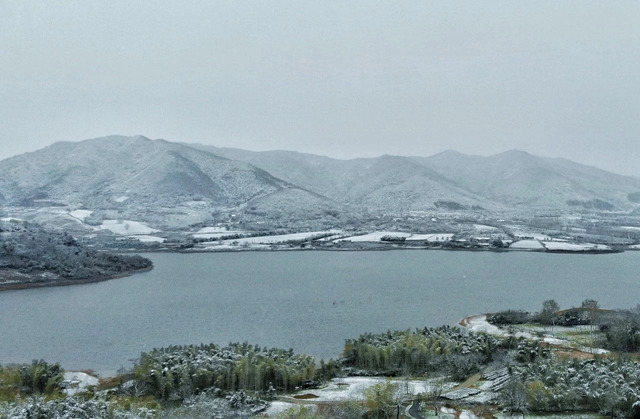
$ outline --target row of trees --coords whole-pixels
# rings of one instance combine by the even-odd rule
[[[181,400],[206,389],[215,388],[233,391],[242,389],[265,393],[272,393],[276,390],[281,391],[292,391],[298,387],[312,384],[316,376],[315,359],[309,356],[294,354],[292,350],[268,349],[243,343],[221,347],[215,344],[195,346],[174,346],[143,353],[134,369],[135,377],[143,386],[146,392],[160,399],[172,399]]]
[[[502,350],[515,350],[523,360],[528,360],[547,353],[535,342],[527,342],[511,337],[504,338],[490,335],[467,332],[455,327],[444,326],[437,328],[426,328],[413,331],[397,331],[380,334],[365,334],[354,340],[346,340],[343,356],[343,362],[347,366],[377,374],[392,375],[422,374],[434,371],[442,371],[452,375],[454,379],[463,379],[479,370],[481,366],[491,361],[494,356]]]

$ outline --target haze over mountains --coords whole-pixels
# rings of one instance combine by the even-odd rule
[[[640,179],[618,175],[563,159],[540,158],[517,150],[486,157],[472,156],[450,151],[427,157],[382,156],[375,158],[343,160],[288,151],[258,152],[155,140],[142,137],[111,136],[78,142],[60,142],[40,150],[0,161],[0,203],[5,206],[63,205],[94,210],[114,210],[141,219],[197,214],[194,219],[205,217],[213,211],[234,211],[271,217],[291,216],[301,219],[329,213],[347,213],[355,211],[394,213],[435,210],[458,211],[504,211],[515,208],[530,209],[631,211],[637,206]]]

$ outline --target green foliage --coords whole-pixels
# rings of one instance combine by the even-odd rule
[[[311,407],[300,406],[296,406],[288,409],[280,413],[277,417],[279,419],[322,419],[325,417],[319,415],[315,413]]]
[[[487,321],[492,324],[497,325],[502,325],[525,324],[530,322],[533,320],[533,316],[529,313],[524,311],[516,310],[507,310],[492,314],[487,316]]]
[[[243,344],[231,344],[227,347],[221,347],[213,344],[196,346],[174,346],[143,353],[134,370],[136,379],[145,385],[148,392],[161,399],[183,399],[203,390],[214,387],[232,391],[242,389],[260,392],[267,391],[272,385],[276,390],[289,391],[309,383],[315,378],[315,361],[311,356],[295,355],[292,350],[265,349],[245,343]]]
[[[607,348],[616,351],[631,353],[640,351],[640,307],[636,309],[616,312],[615,315],[609,315],[600,320],[600,330],[604,332],[605,340],[602,344]]]
[[[35,360],[30,364],[21,365],[17,370],[19,379],[20,392],[29,395],[50,395],[60,391],[60,384],[62,381],[64,372],[59,364],[49,364],[42,360]]]
[[[16,399],[19,394],[20,382],[20,376],[17,367],[4,367],[0,366],[0,402],[7,401],[12,401]]]
[[[638,401],[640,392],[640,367],[636,363],[629,360],[619,359],[578,360],[560,361],[549,357],[527,365],[520,366],[516,373],[517,381],[526,383],[526,394],[530,409],[538,411],[572,411],[581,409],[598,411],[606,415],[621,417],[629,417],[633,405]]]
[[[343,353],[345,365],[359,369],[389,375],[399,375],[404,372],[415,374],[423,374],[430,371],[444,370],[459,378],[463,378],[477,371],[479,366],[488,361],[496,349],[508,347],[513,341],[485,334],[470,333],[456,328],[445,326],[438,328],[426,328],[413,331],[397,331],[380,334],[362,334],[358,339],[346,341]]]
[[[397,384],[387,381],[384,383],[379,383],[364,390],[365,406],[367,408],[369,417],[378,418],[391,418],[400,400]]]

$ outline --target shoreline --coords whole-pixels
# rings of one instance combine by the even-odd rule
[[[148,272],[153,269],[153,264],[152,266],[145,268],[115,275],[103,276],[95,278],[89,278],[73,280],[67,279],[58,281],[38,282],[31,283],[27,282],[7,284],[0,285],[0,292],[7,291],[13,291],[37,288],[54,287],[59,287],[75,285],[95,283],[128,277],[139,273]]]
[[[625,253],[628,251],[623,249],[575,251],[567,250],[529,249],[487,248],[454,248],[432,247],[404,246],[377,246],[357,248],[357,247],[334,248],[328,247],[312,247],[304,248],[296,247],[292,248],[277,245],[271,248],[259,247],[244,247],[216,249],[177,249],[165,248],[131,249],[133,248],[118,250],[108,249],[116,253],[171,253],[192,254],[215,253],[252,252],[293,252],[297,251],[304,252],[310,251],[331,252],[349,252],[372,251],[396,251],[400,250],[417,251],[437,251],[470,252],[505,253],[516,252],[584,255],[593,255]]]

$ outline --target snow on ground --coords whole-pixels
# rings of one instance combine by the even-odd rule
[[[316,241],[322,242],[326,242],[333,241],[337,239],[342,238],[345,236],[343,233],[338,233],[340,234],[335,234],[330,236],[321,238]]]
[[[142,242],[147,243],[163,243],[166,239],[161,237],[148,235],[131,235],[133,236],[128,236],[129,238],[136,239]]]
[[[506,332],[498,327],[488,322],[486,315],[475,315],[465,319],[464,327],[473,332],[480,333],[480,332],[489,334],[494,335],[502,336],[506,334]]]
[[[364,390],[377,384],[382,384],[388,381],[398,385],[399,391],[405,393],[406,389],[405,384],[408,388],[408,394],[417,395],[427,391],[427,383],[422,380],[410,380],[407,382],[400,379],[389,379],[382,377],[347,377],[345,378],[336,378],[331,380],[326,387],[320,389],[306,390],[301,391],[295,394],[300,395],[312,394],[319,397],[307,399],[308,401],[315,402],[355,400],[364,400]],[[455,385],[455,382],[450,385]]]
[[[74,218],[79,220],[84,223],[85,218],[89,217],[93,212],[94,211],[86,210],[76,210],[69,212],[69,215]]]
[[[98,228],[102,230],[109,230],[116,234],[123,235],[145,235],[160,231],[155,229],[154,229],[141,222],[134,221],[128,220],[104,220],[102,224]]]
[[[476,315],[465,318],[461,323],[461,325],[468,330],[478,333],[482,332],[493,335],[506,337],[511,335],[509,332],[488,322],[486,315]],[[571,346],[571,342],[567,340],[553,337],[553,336],[542,336],[542,341],[551,345],[566,346]],[[606,354],[610,352],[606,349],[596,348],[592,348],[583,346],[579,346],[577,349],[583,352],[597,354]],[[540,337],[528,332],[519,331],[514,334],[515,337],[529,339],[540,340]]]
[[[120,197],[115,197],[112,199],[116,202],[121,203],[129,199],[129,197],[127,196],[118,196]]]
[[[194,249],[197,251],[220,251],[241,250],[245,248],[253,250],[270,250],[270,244],[245,244],[241,246],[228,243],[212,242],[213,244],[209,243],[210,245],[200,248]]]
[[[442,242],[449,241],[453,238],[454,234],[450,233],[438,233],[434,234],[413,234],[405,239],[408,241],[421,241],[438,242]]]
[[[64,383],[65,381],[68,387],[64,389],[64,393],[70,396],[86,391],[87,387],[93,386],[97,386],[99,382],[98,378],[90,375],[83,372],[65,372],[63,377]]]
[[[640,231],[640,227],[630,226],[621,226],[623,227],[619,227],[622,229],[634,231]]]
[[[407,238],[413,235],[411,233],[401,232],[378,231],[372,233],[361,235],[353,236],[337,240],[339,241],[360,242],[379,242],[382,238],[386,236],[402,238]]]
[[[234,234],[245,234],[245,231],[235,230],[228,230],[224,227],[205,227],[193,234],[194,239],[195,238],[210,239],[223,237]]]
[[[0,222],[1,221],[9,222],[14,220],[17,221],[22,221],[21,219],[12,217],[3,217],[5,218],[0,218]]]
[[[509,248],[514,249],[522,249],[531,250],[540,249],[544,249],[544,246],[537,240],[522,240],[512,243],[509,247]]]
[[[285,411],[291,408],[298,406],[298,404],[288,402],[278,401],[272,401],[269,406],[264,412],[265,415],[271,417],[277,417]]]
[[[263,244],[270,244],[281,243],[291,241],[306,241],[326,235],[339,233],[339,230],[329,230],[327,231],[319,231],[279,235],[255,237],[251,237],[235,239],[222,240],[222,244],[242,246],[242,245]]]
[[[494,231],[499,229],[497,228],[492,226],[480,224],[475,224],[473,225],[474,229],[475,229],[479,231]]]
[[[634,249],[640,250],[640,244],[636,244],[638,245],[633,245],[629,246],[629,248]]]
[[[602,251],[607,250],[611,250],[610,246],[589,243],[585,243],[579,244],[563,242],[546,241],[542,243],[546,249],[554,251],[577,251],[575,252],[586,251],[600,250]]]
[[[547,240],[549,241],[553,239],[545,234],[533,232],[529,231],[521,226],[513,226],[506,226],[511,229],[513,234],[516,238],[523,239],[527,239],[531,238],[537,240]]]

